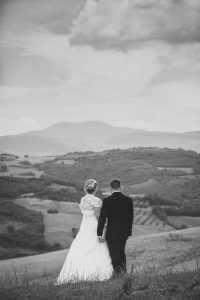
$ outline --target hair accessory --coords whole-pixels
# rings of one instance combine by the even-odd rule
[[[90,190],[96,188],[97,184],[97,181],[93,179],[90,179],[86,181],[85,185],[85,189],[89,189]]]

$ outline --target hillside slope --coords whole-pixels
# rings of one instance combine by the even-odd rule
[[[158,233],[150,235],[142,236],[130,239],[127,244],[127,252],[128,262],[129,268],[132,264],[135,268],[151,270],[155,268],[160,270],[162,272],[172,267],[179,271],[183,271],[184,265],[186,269],[192,269],[196,267],[196,263],[200,256],[200,227],[196,228],[191,228],[183,230],[179,230],[168,232]]]
[[[44,226],[45,228],[44,233],[45,239],[49,244],[53,245],[58,243],[64,248],[68,248],[73,240],[72,228],[79,228],[81,223],[82,216],[79,208],[78,203],[48,200],[43,200],[36,198],[29,198],[24,197],[15,200],[14,202],[19,205],[29,209],[41,212],[43,215]],[[134,208],[134,217],[133,232],[134,236],[137,236],[160,232],[171,231],[172,227],[169,226],[164,222],[158,219],[152,212],[151,208],[144,209],[140,208]],[[47,209],[55,209],[59,212],[55,214],[49,214]]]
[[[200,256],[200,227],[198,228],[192,228],[184,230],[175,231],[164,233],[160,233],[146,236],[130,238],[128,241],[126,249],[128,268],[129,270],[133,264],[134,269],[146,269],[150,271],[155,268],[161,271],[165,271],[173,266],[178,271],[183,271],[183,267],[187,270],[195,269],[198,260]],[[59,272],[67,254],[67,250],[63,250],[45,254],[9,260],[0,261],[0,277],[11,276],[15,276],[13,270],[15,270],[19,276],[27,272],[32,277],[38,278],[40,276],[44,275],[44,272],[57,275]]]

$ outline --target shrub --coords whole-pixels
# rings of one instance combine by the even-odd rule
[[[51,208],[47,210],[47,213],[52,214],[57,214],[58,212],[58,210],[53,208]]]
[[[34,173],[30,171],[30,172],[19,173],[20,176],[35,176],[35,173]]]
[[[159,220],[160,219],[162,221],[166,222],[167,220],[167,216],[165,212],[164,212],[160,206],[153,206],[152,209],[153,214],[155,214]]]
[[[52,246],[51,246],[50,250],[53,251],[61,250],[62,248],[61,244],[60,243],[56,243]]]
[[[169,208],[164,208],[165,213],[169,216],[187,216],[196,217],[200,217],[200,208],[198,207],[194,208],[196,207],[183,207],[179,208],[173,207],[167,207]]]
[[[42,251],[50,250],[51,246],[49,243],[44,240],[41,240],[37,242],[36,247],[37,250]]]
[[[44,237],[44,232],[43,215],[39,212],[30,210],[16,204],[10,200],[0,198],[0,220],[11,220],[23,223],[23,227],[17,230],[11,225],[7,225],[7,232],[0,233],[0,248],[11,249],[8,252],[0,251],[0,259],[10,258],[19,256],[21,252],[25,253],[29,252],[29,256],[31,253],[30,249],[34,252],[41,252],[48,251],[51,246],[45,242]]]
[[[146,207],[148,202],[150,206],[179,206],[179,204],[174,201],[172,201],[162,198],[156,194],[151,195],[151,194],[142,198],[136,197],[136,201],[137,199],[139,205],[143,206]]]
[[[38,192],[35,193],[35,197],[37,197],[43,199],[48,199],[57,201],[74,202],[80,202],[81,196],[82,198],[82,193],[76,193],[68,191],[67,189],[53,190],[52,189],[47,187],[48,188],[44,188],[42,191]]]
[[[188,227],[188,226],[184,224],[183,224],[179,226],[177,226],[177,230],[181,230],[189,228]]]
[[[0,197],[8,198],[13,199],[19,197],[23,194],[38,192],[42,190],[48,185],[51,183],[46,179],[30,178],[16,178],[9,176],[2,177],[4,176],[0,177]]]
[[[31,163],[29,161],[25,160],[24,161],[20,161],[19,164],[26,166],[31,166]]]
[[[4,172],[8,170],[6,165],[1,165],[0,168],[0,172]]]
[[[13,225],[8,225],[7,227],[7,231],[10,233],[14,233],[15,231],[15,229]]]
[[[79,230],[80,229],[74,228],[72,228],[72,232],[73,238],[75,238]]]

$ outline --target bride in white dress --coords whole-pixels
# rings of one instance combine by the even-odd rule
[[[97,188],[97,183],[94,179],[89,179],[85,184],[85,189],[86,195],[82,198],[79,206],[83,216],[81,224],[80,229],[76,237],[72,243],[65,261],[56,283],[56,284],[60,284],[71,281],[86,280],[100,280],[102,281],[108,279],[112,276],[113,269],[109,252],[108,247],[106,242],[99,242],[97,235],[97,229],[98,221],[94,211],[102,206],[102,200],[95,196]]]

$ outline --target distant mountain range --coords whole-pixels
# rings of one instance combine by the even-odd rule
[[[33,155],[49,155],[62,154],[74,151],[96,151],[117,148],[142,147],[158,147],[179,148],[195,150],[195,151],[200,152],[200,131],[196,131],[180,133],[147,131],[136,129],[112,126],[101,122],[83,122],[79,123],[65,122],[57,123],[43,130],[31,131],[16,135],[0,136],[0,152],[5,152],[14,153],[20,155],[26,154]]]

